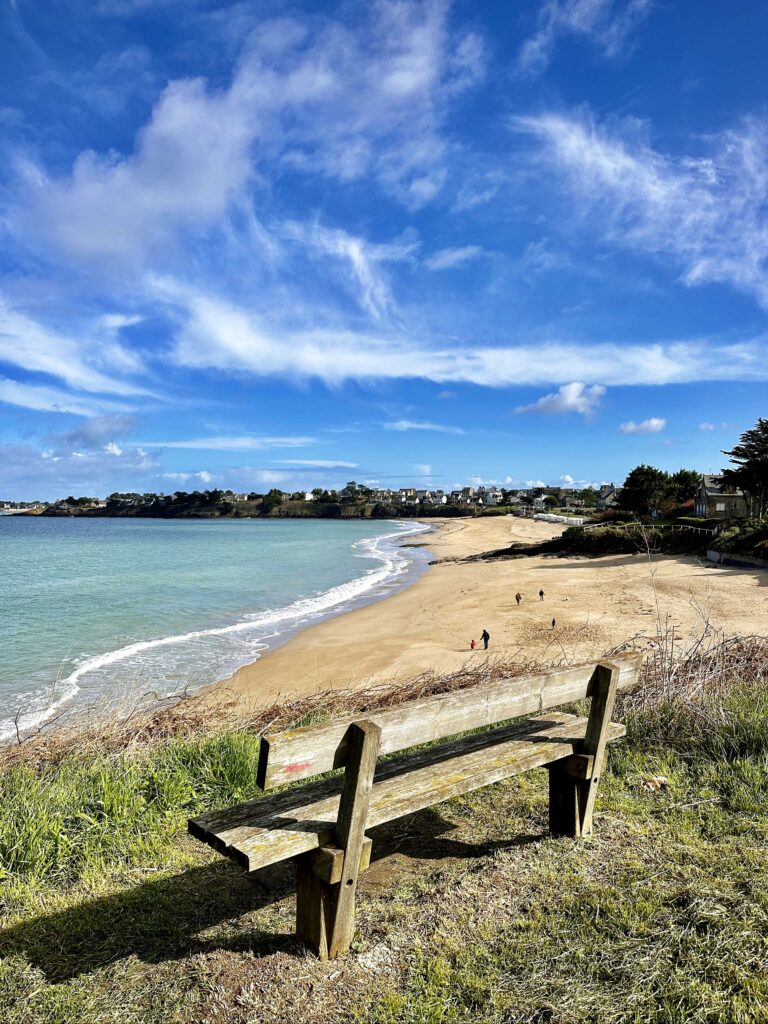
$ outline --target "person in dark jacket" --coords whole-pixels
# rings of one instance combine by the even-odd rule
[[[486,629],[482,630],[481,638],[484,645],[484,649],[487,650],[489,645],[490,635]]]

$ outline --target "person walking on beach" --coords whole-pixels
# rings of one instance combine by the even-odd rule
[[[474,638],[472,638],[470,646],[472,651],[474,651],[476,647],[476,642]]]
[[[542,589],[540,589],[539,593],[539,597],[540,601],[543,601],[544,599],[544,590]]]
[[[483,629],[481,636],[484,645],[484,649],[487,650],[489,645],[490,635],[486,629]]]
[[[515,596],[515,599],[518,606],[520,605],[522,598],[522,594],[518,591]]]
[[[551,625],[553,630],[555,629],[556,625],[556,618],[553,617],[551,621]]]

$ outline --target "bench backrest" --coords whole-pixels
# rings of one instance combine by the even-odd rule
[[[597,663],[591,662],[542,674],[501,680],[488,684],[436,695],[383,710],[360,713],[327,723],[263,736],[261,743],[257,782],[264,791],[281,784],[302,780],[347,765],[346,735],[350,724],[363,718],[378,725],[381,730],[380,755],[439,740],[473,729],[491,726],[519,716],[537,713],[591,696],[591,684]],[[628,653],[608,660],[620,670],[617,690],[626,691],[635,687],[639,680],[642,656]]]

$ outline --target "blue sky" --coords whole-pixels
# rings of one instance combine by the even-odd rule
[[[618,481],[638,462],[716,470],[740,431],[768,412],[768,82],[764,61],[768,4],[746,0],[735,7],[718,0],[525,0],[517,2],[215,3],[204,0],[0,0],[0,499],[222,486],[242,490],[340,485],[352,478],[382,485]]]

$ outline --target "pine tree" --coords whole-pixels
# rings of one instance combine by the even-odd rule
[[[762,517],[764,513],[768,496],[768,419],[759,418],[755,426],[741,434],[740,441],[731,451],[724,451],[735,468],[728,467],[723,471],[724,483],[728,486],[740,489],[752,499],[752,513]]]

